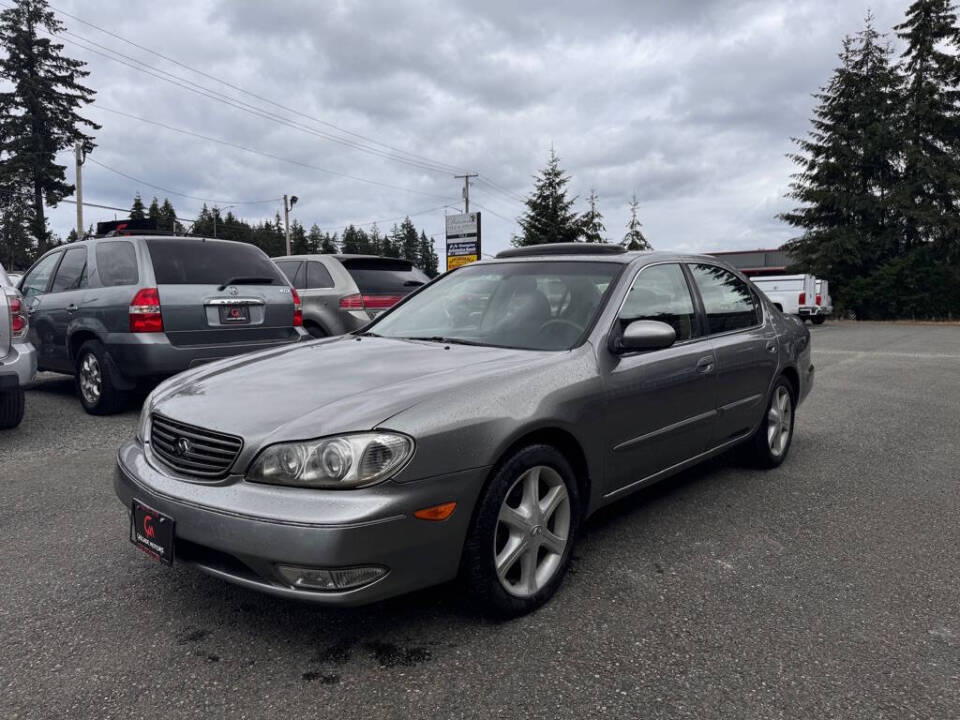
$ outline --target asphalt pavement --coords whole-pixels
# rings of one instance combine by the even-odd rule
[[[0,718],[175,718],[180,717],[463,718],[958,718],[960,709],[960,326],[830,323],[812,329],[817,386],[800,411],[791,456],[781,468],[767,473],[746,468],[730,456],[716,460],[607,508],[587,524],[564,586],[551,603],[531,616],[501,624],[484,619],[462,602],[455,586],[438,587],[367,608],[334,611],[259,595],[178,566],[171,569],[151,562],[129,544],[127,513],[112,493],[114,451],[135,429],[137,410],[107,418],[89,418],[81,408],[70,379],[46,374],[29,394],[22,427],[0,434]]]

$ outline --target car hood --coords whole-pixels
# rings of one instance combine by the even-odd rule
[[[552,353],[365,337],[344,336],[225,360],[177,376],[159,388],[152,399],[153,411],[182,422],[243,437],[247,444],[316,437],[334,433],[369,429],[434,393],[476,380],[478,372],[500,372],[512,367],[526,366]]]

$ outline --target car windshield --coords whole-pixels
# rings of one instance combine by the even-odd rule
[[[368,327],[368,332],[383,337],[413,339],[537,350],[568,350],[576,345],[593,322],[603,302],[607,290],[623,266],[617,263],[562,261],[522,262],[466,266],[442,278]]]

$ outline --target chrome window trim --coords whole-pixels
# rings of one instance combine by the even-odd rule
[[[766,309],[761,299],[757,296],[755,291],[750,282],[741,277],[734,271],[729,268],[709,262],[701,261],[683,261],[688,266],[699,265],[704,265],[718,268],[732,274],[746,284],[749,291],[759,305],[761,310],[761,321],[757,324],[752,325],[747,327],[713,334],[705,334],[701,339],[710,339],[728,336],[741,333],[753,331],[764,327],[766,323],[767,315]],[[704,306],[704,315],[707,316],[706,308]],[[694,285],[697,281],[694,277]],[[699,295],[699,286],[697,290]]]
[[[629,296],[630,291],[640,274],[648,268],[663,265],[676,265],[683,274],[682,260],[672,259],[674,260],[664,260],[646,264],[637,269],[627,285],[627,289],[617,309],[607,335],[615,329],[616,325],[620,320],[620,314]],[[704,335],[673,343],[668,349],[692,344],[717,336]],[[658,352],[647,350],[641,350],[629,353],[623,353],[621,357],[627,357],[641,353]],[[697,316],[697,309],[694,296],[689,294],[695,317]],[[691,288],[687,284],[688,294],[691,293]],[[684,280],[686,285],[686,276]]]

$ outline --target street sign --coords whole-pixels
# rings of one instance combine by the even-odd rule
[[[446,241],[447,271],[479,260],[481,255],[481,214],[477,212],[446,216]]]

